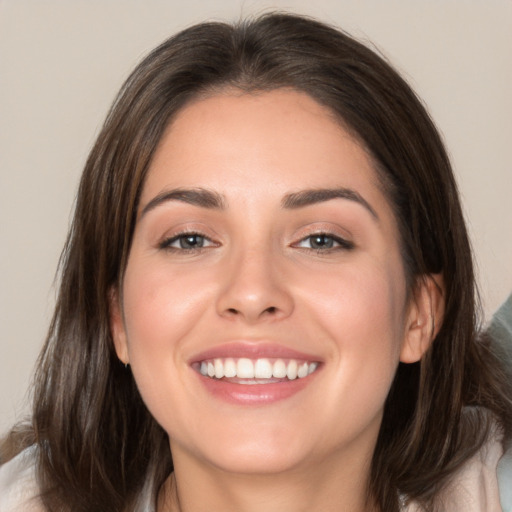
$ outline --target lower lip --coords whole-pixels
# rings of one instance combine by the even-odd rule
[[[219,399],[229,403],[243,405],[262,405],[269,404],[290,398],[308,386],[318,371],[318,368],[315,372],[303,378],[291,380],[287,380],[265,384],[241,384],[219,379],[215,379],[204,376],[198,373],[198,377],[209,393]]]

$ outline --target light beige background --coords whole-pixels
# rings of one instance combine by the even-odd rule
[[[232,20],[273,7],[308,14],[338,25],[362,39],[372,41],[393,62],[424,99],[445,138],[458,177],[476,253],[483,298],[487,317],[505,298],[512,288],[512,188],[510,154],[512,140],[512,1],[508,0],[403,0],[399,1],[319,0],[290,1],[190,0],[185,2],[174,0],[0,0],[0,432],[26,412],[26,393],[35,361],[43,340],[54,302],[52,281],[69,222],[77,182],[83,163],[109,106],[123,79],[144,54],[173,32],[208,18]]]

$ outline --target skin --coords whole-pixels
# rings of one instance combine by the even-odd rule
[[[142,396],[152,414],[169,434],[175,469],[161,496],[160,510],[202,511],[206,509],[229,511],[361,511],[374,509],[366,494],[370,463],[382,418],[383,406],[399,361],[419,361],[433,336],[433,314],[439,303],[431,277],[420,280],[408,299],[397,226],[390,204],[381,189],[370,157],[327,111],[308,96],[288,89],[249,95],[228,91],[190,104],[177,115],[160,142],[143,189],[133,241],[121,292],[112,294],[111,329],[119,358],[130,365]],[[322,363],[303,390],[283,400],[256,406],[229,403],[209,394],[189,360],[200,352],[237,339],[254,345],[270,342],[305,352]],[[282,207],[283,197],[302,190],[341,187],[355,192],[363,201],[339,197],[292,209]],[[201,187],[222,196],[223,208],[207,208],[179,200],[153,201],[171,189]],[[176,236],[184,231],[204,234],[206,244],[200,249],[182,250]],[[320,233],[349,242],[329,248],[312,249],[311,236]]]

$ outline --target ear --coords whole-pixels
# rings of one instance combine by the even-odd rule
[[[129,363],[128,349],[127,344],[126,331],[124,325],[121,302],[117,288],[112,288],[109,294],[109,310],[110,330],[116,352],[118,357],[125,365]]]
[[[445,299],[445,291],[444,280],[441,274],[430,274],[419,277],[413,291],[410,301],[405,327],[404,341],[402,347],[400,357],[400,361],[406,363],[411,363],[419,361],[428,349],[437,335],[441,327],[444,315]]]

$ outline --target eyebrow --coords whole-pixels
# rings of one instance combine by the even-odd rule
[[[378,220],[379,218],[377,213],[375,210],[359,193],[352,189],[344,188],[325,188],[320,189],[313,189],[305,190],[289,194],[284,197],[282,201],[282,206],[287,209],[295,209],[316,204],[338,198],[353,201],[361,205],[370,212],[373,217]]]
[[[216,192],[202,188],[195,188],[191,189],[173,189],[168,191],[164,191],[153,198],[143,209],[141,213],[141,218],[150,211],[162,204],[169,201],[179,201],[204,208],[221,210],[225,208],[223,196]]]
[[[372,206],[357,192],[352,189],[344,188],[323,188],[319,189],[308,189],[288,194],[282,199],[281,204],[284,209],[296,209],[328,201],[334,199],[344,199],[356,202],[364,207],[375,219],[379,219],[378,215]],[[196,206],[209,209],[222,210],[226,208],[224,197],[220,194],[214,191],[202,188],[185,189],[179,188],[162,192],[149,201],[143,209],[140,216],[141,218],[149,212],[165,202],[172,201],[181,201]]]

